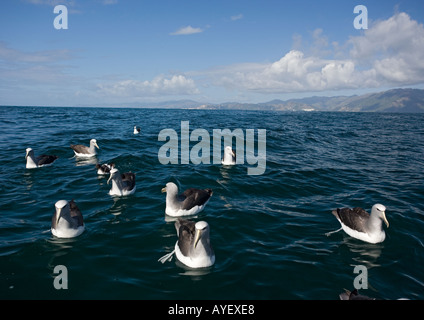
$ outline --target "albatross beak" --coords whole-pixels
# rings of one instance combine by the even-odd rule
[[[194,242],[194,248],[196,248],[197,244],[199,241],[201,237],[202,231],[201,229],[196,229],[195,237]]]
[[[166,191],[166,187],[165,187],[161,189],[161,193],[167,192]]]
[[[97,143],[94,144],[96,148],[97,147],[99,149],[100,149],[98,145],[97,144]]]
[[[384,211],[382,215],[383,220],[385,223],[388,229],[389,226],[389,223],[386,217]]]
[[[58,211],[56,219],[56,225],[57,225],[59,220],[61,216],[61,212],[62,208],[61,207]]]
[[[108,185],[110,181],[113,175],[114,174],[110,174],[110,175],[107,181],[107,183]]]

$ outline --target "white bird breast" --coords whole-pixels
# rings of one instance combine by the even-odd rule
[[[84,232],[85,228],[85,226],[84,225],[77,228],[78,229],[68,228],[61,228],[61,222],[60,220],[64,220],[60,218],[59,223],[58,228],[52,228],[51,231],[53,235],[59,238],[73,238],[78,236]]]
[[[213,265],[215,261],[215,255],[210,256],[206,255],[207,254],[194,257],[187,257],[182,254],[178,246],[178,240],[175,245],[175,254],[177,258],[177,259],[185,265],[191,268],[204,268],[209,267]]]

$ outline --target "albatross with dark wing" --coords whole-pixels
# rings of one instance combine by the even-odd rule
[[[202,211],[210,199],[213,193],[212,189],[203,189],[190,188],[186,190],[182,193],[178,195],[178,188],[176,184],[169,181],[161,191],[167,193],[166,198],[166,206],[165,213],[169,215],[174,217],[178,216],[191,215],[196,214]]]
[[[140,128],[136,126],[134,126],[134,132],[132,133],[137,134],[141,133],[140,132]]]
[[[204,268],[212,266],[215,262],[215,254],[210,242],[210,231],[209,224],[204,221],[195,222],[179,218],[175,223],[175,227],[177,231],[178,240],[173,251],[160,258],[158,261],[163,263],[166,261],[171,259],[174,252],[177,258],[177,259],[185,265],[191,268]]]
[[[112,182],[112,186],[109,192],[109,195],[116,196],[125,196],[130,195],[134,193],[136,189],[135,174],[131,172],[128,172],[121,174],[117,168],[113,167],[110,171],[110,176],[107,182],[108,185],[111,180]]]
[[[110,163],[108,164],[96,164],[95,166],[97,170],[97,174],[100,175],[105,175],[110,174],[110,170],[114,167],[114,163]]]
[[[77,145],[72,145],[71,143],[70,147],[74,150],[75,155],[79,157],[92,157],[96,155],[97,153],[96,149],[95,148],[99,149],[96,139],[91,139],[90,142],[90,146],[88,147],[84,145],[79,144]]]
[[[385,215],[386,207],[381,204],[375,204],[371,210],[371,214],[368,214],[364,209],[356,207],[352,209],[348,208],[337,209],[332,211],[333,214],[341,224],[341,228],[333,232],[327,233],[327,235],[339,231],[343,229],[348,235],[366,242],[373,243],[379,243],[385,240],[385,232],[382,226],[383,220],[388,228],[389,224]]]
[[[51,227],[51,231],[53,235],[59,238],[72,238],[78,236],[85,230],[85,226],[83,220],[82,214],[73,199],[69,202],[65,200],[58,200],[55,205],[55,212],[52,218]]]
[[[26,168],[29,169],[36,168],[52,164],[58,157],[55,155],[43,155],[36,157],[34,156],[34,152],[32,148],[27,148],[26,151],[26,157],[25,155],[26,163]]]

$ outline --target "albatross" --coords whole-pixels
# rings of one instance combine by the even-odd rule
[[[139,128],[136,126],[134,126],[134,132],[132,133],[137,134],[141,133],[140,132],[140,128]]]
[[[165,212],[167,215],[175,217],[180,216],[197,214],[203,210],[210,199],[213,193],[212,189],[202,189],[190,188],[186,190],[182,193],[178,195],[178,188],[176,184],[172,182],[168,182],[164,188],[160,191],[167,193],[166,198],[166,207]]]
[[[41,167],[43,166],[52,164],[58,157],[55,155],[43,155],[36,157],[34,156],[34,152],[32,148],[27,148],[26,151],[26,157],[25,155],[26,163],[26,168],[29,169]]]
[[[215,262],[215,254],[210,242],[210,231],[209,224],[204,221],[195,222],[179,218],[175,223],[178,239],[172,252],[165,255],[158,260],[163,263],[169,260],[171,260],[174,253],[179,261],[190,268],[204,268],[212,266]]]
[[[113,167],[110,171],[110,176],[107,182],[108,185],[111,180],[112,182],[112,186],[108,194],[114,196],[125,196],[130,195],[134,193],[136,189],[135,174],[131,172],[128,172],[121,174],[117,168]]]
[[[90,145],[89,147],[80,144],[74,145],[71,144],[70,146],[74,151],[75,155],[79,157],[92,157],[96,155],[97,153],[95,148],[99,149],[96,139],[91,139],[90,141]]]
[[[224,150],[224,156],[221,162],[224,165],[235,165],[236,163],[236,155],[232,149],[231,146],[226,146]]]
[[[53,235],[59,238],[71,238],[79,236],[85,229],[82,214],[75,202],[72,199],[69,203],[67,200],[60,200],[55,203],[55,212],[52,218],[51,227],[51,231]]]
[[[100,175],[105,175],[110,174],[110,170],[114,167],[114,163],[110,163],[108,164],[96,164],[95,166],[97,170],[97,174]]]
[[[389,223],[385,215],[386,207],[381,204],[375,204],[371,210],[371,214],[368,214],[364,209],[357,207],[352,209],[350,208],[338,208],[332,211],[333,214],[341,224],[341,228],[335,231],[327,233],[327,236],[335,232],[337,232],[343,229],[349,236],[371,243],[379,243],[385,240],[385,232],[382,226],[383,220],[387,227],[389,227]]]

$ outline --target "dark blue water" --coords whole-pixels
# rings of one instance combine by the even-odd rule
[[[0,108],[0,299],[255,299],[337,299],[343,288],[353,289],[356,264],[366,267],[368,288],[360,292],[379,299],[424,299],[424,114],[339,113],[290,113],[243,111],[9,107]],[[212,144],[210,164],[160,164],[157,154],[165,142],[158,140],[159,131],[168,128],[180,133],[181,121],[190,121],[190,131],[203,128],[212,135],[213,129],[257,129],[266,129],[266,171],[260,175],[247,175],[248,163],[227,168],[212,162]],[[169,180],[182,187],[212,188],[214,193],[205,210],[191,219],[208,221],[211,231],[211,241],[216,254],[216,265],[206,270],[188,270],[173,260],[164,264],[156,260],[172,250],[176,241],[175,221],[165,216],[165,195],[160,191]],[[325,233],[340,228],[330,210],[339,207],[364,207],[368,212],[374,203],[384,203],[390,227],[386,229],[387,239],[381,244],[367,244],[340,232],[327,237]],[[117,199],[107,195],[110,188],[105,178],[97,175],[94,164],[75,159],[69,145],[78,143],[87,144],[92,137],[97,139],[100,149],[95,161],[102,163],[113,161],[121,172],[136,172],[137,191],[134,195]],[[85,217],[86,231],[77,238],[66,240],[54,238],[49,230],[55,202],[61,199],[75,199]],[[55,154],[60,157],[52,166],[30,170],[25,168],[25,150],[32,147],[36,154]],[[54,267],[64,265],[68,272],[68,289],[56,290],[53,284],[55,278]],[[141,135],[133,135],[133,125],[141,126]]]

